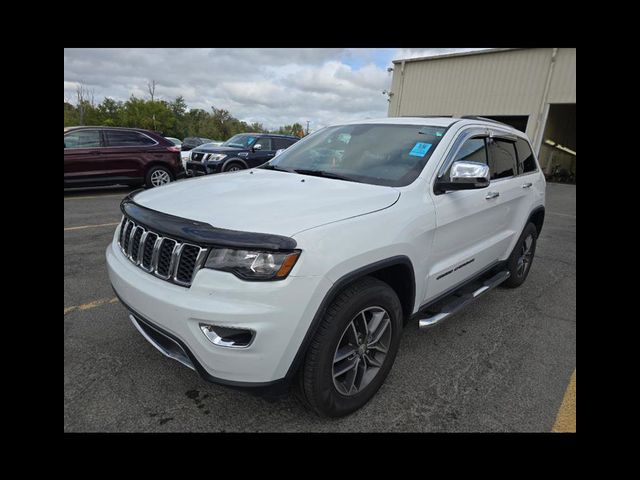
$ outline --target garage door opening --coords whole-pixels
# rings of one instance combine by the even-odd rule
[[[576,104],[551,104],[545,127],[539,154],[540,165],[548,182],[568,183],[576,184]]]

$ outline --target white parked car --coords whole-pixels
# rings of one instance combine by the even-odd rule
[[[175,146],[180,147],[182,146],[182,141],[177,138],[173,137],[164,137],[168,140],[172,142]]]
[[[509,126],[477,117],[467,118],[389,118],[336,125],[312,133],[261,167],[238,172],[214,175],[131,194],[121,203],[123,218],[106,253],[110,281],[139,332],[164,354],[178,360],[213,383],[270,390],[295,384],[303,401],[319,415],[344,416],[365,404],[381,386],[395,361],[404,324],[415,321],[422,329],[437,324],[497,285],[519,287],[530,271],[544,217],[545,181],[526,135]]]
[[[182,164],[185,171],[186,173],[187,169],[187,161],[189,161],[191,157],[192,149],[191,149],[187,151],[180,151]],[[210,147],[214,147],[222,145],[225,142],[219,141],[215,141],[211,142],[205,143],[204,144],[197,146],[200,147],[204,147],[202,148]]]

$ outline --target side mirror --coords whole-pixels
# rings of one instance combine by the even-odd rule
[[[450,190],[464,190],[485,188],[489,186],[490,182],[490,173],[488,165],[479,162],[459,161],[454,163],[451,167],[448,181],[444,178],[436,182],[436,190],[440,193]]]
[[[252,146],[252,151],[258,151],[262,149],[262,145],[260,144],[256,144]]]

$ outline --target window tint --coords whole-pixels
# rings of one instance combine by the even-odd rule
[[[490,178],[493,179],[507,178],[515,175],[517,171],[516,162],[516,155],[514,143],[508,141],[497,139],[487,139],[488,147],[490,174]]]
[[[519,173],[525,173],[534,171],[537,169],[533,153],[527,141],[523,139],[519,138],[516,143],[516,148],[518,157],[519,165]]]
[[[156,143],[155,141],[148,137],[137,132],[129,131],[114,131],[106,130],[105,132],[108,146],[137,146],[152,145]]]
[[[64,148],[91,148],[100,147],[100,134],[99,130],[80,130],[68,134],[64,136]]]
[[[272,141],[274,145],[273,148],[275,150],[281,149],[285,149],[290,146],[293,142],[292,140],[281,138],[273,138]]]
[[[254,146],[259,145],[261,145],[263,151],[264,150],[272,150],[271,145],[271,139],[267,137],[262,137],[264,138],[260,138],[255,142]]]

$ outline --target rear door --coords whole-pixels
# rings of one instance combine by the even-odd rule
[[[496,245],[500,260],[506,259],[509,255],[513,246],[520,235],[528,217],[532,202],[530,196],[532,192],[531,183],[519,173],[517,146],[518,137],[505,130],[491,128],[488,143],[489,163],[491,174],[491,181],[489,189],[493,194],[497,194],[496,203],[499,213],[500,222],[498,228],[500,235],[500,241]]]
[[[491,133],[488,129],[474,127],[462,131],[454,141],[453,146],[440,168],[440,176],[448,177],[452,162],[463,160],[489,164],[493,177],[488,188],[472,190],[449,191],[438,194],[432,193],[436,215],[436,230],[430,255],[431,260],[427,278],[427,288],[424,302],[431,300],[460,284],[494,264],[503,256],[511,236],[508,226],[512,193],[507,176],[509,168],[516,172],[515,153],[512,166],[507,165],[503,157],[495,158],[494,139],[490,137]]]
[[[73,130],[64,134],[64,180],[66,184],[80,183],[98,179],[100,178],[104,169],[102,162],[103,141],[100,129],[83,129],[79,130]]]
[[[154,160],[162,160],[164,157],[164,150],[156,148],[158,142],[154,139],[140,132],[125,130],[104,130],[106,146],[103,156],[107,156],[110,176],[125,180],[139,179],[144,177],[146,164]]]

